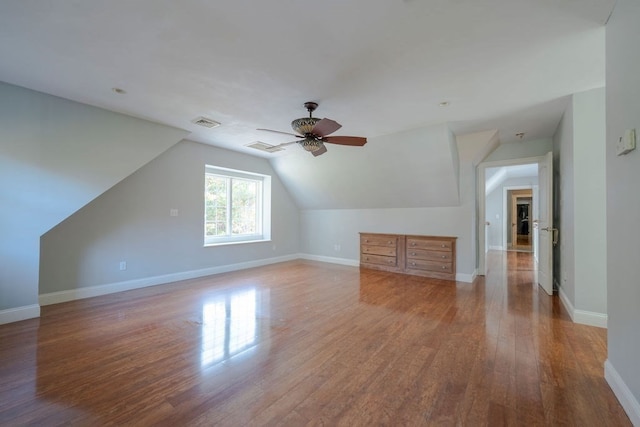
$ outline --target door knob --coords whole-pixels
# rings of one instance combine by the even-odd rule
[[[544,227],[539,230],[543,231],[552,232],[552,242],[553,246],[556,246],[558,242],[558,235],[559,231],[557,228],[549,227]]]

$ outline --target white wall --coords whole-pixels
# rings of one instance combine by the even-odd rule
[[[555,135],[556,154],[561,174],[553,176],[561,181],[556,186],[559,220],[555,225],[559,230],[559,261],[556,265],[555,280],[560,286],[559,290],[562,300],[574,321],[592,325],[606,327],[607,311],[606,246],[601,243],[606,241],[605,174],[605,92],[604,87],[574,94]]]
[[[487,147],[495,143],[495,131],[462,136],[457,138],[457,152],[459,176],[460,205],[451,207],[400,208],[386,209],[346,209],[302,210],[301,215],[301,252],[320,258],[337,258],[347,263],[357,265],[359,258],[359,232],[368,232],[452,236],[457,237],[457,257],[456,264],[459,280],[470,281],[475,277],[477,264],[476,211],[476,185],[475,162],[483,157]]]
[[[213,268],[297,254],[299,241],[299,220],[297,208],[266,159],[256,157],[189,141],[182,141],[113,187],[44,235],[42,239],[40,286],[42,295],[85,288],[164,276],[169,280],[180,274],[188,274],[202,270],[209,271]],[[204,219],[204,182],[205,164],[243,170],[272,176],[272,241],[208,247],[203,247]],[[123,272],[119,270],[119,261],[126,261],[128,267]],[[178,209],[178,217],[169,216],[170,209]]]
[[[636,0],[618,0],[606,29],[606,49],[607,78],[606,104],[607,118],[606,153],[607,237],[607,251],[608,359],[605,369],[607,380],[635,424],[640,426],[640,334],[639,330],[640,320],[640,228],[638,224],[640,208],[640,193],[636,185],[640,178],[640,151],[636,150],[624,156],[615,156],[615,143],[626,129],[633,128],[640,131],[640,81],[637,74],[640,69],[640,57],[636,54],[640,41],[640,3]]]
[[[14,86],[0,83],[0,207],[0,319],[0,323],[39,315],[38,299],[39,243],[41,235],[98,195],[183,138],[188,132],[171,128]]]
[[[343,258],[357,264],[359,257],[359,232],[453,236],[457,237],[457,271],[469,279],[475,270],[475,260],[470,248],[476,242],[471,240],[471,217],[469,213],[469,204],[460,207],[387,209],[339,210],[310,210],[301,212],[301,223],[302,235],[301,252],[315,256]],[[340,245],[340,251],[333,249],[336,244]]]
[[[605,88],[600,88],[573,95],[574,139],[573,145],[574,151],[573,159],[574,181],[574,222],[575,284],[576,288],[575,301],[575,308],[582,311],[607,314],[606,273],[606,236],[606,200],[605,179],[606,175],[605,142],[606,127],[605,120]]]

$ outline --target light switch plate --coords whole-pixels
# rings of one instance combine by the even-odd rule
[[[636,140],[635,129],[629,129],[625,131],[623,136],[619,138],[616,147],[616,152],[618,156],[623,155],[628,153],[636,148]]]

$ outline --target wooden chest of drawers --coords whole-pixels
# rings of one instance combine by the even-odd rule
[[[404,236],[384,234],[361,233],[360,245],[361,251],[361,265],[370,268],[379,269],[387,271],[400,271],[404,258],[398,256],[404,245]]]
[[[361,267],[450,280],[455,280],[456,270],[455,264],[456,254],[455,247],[456,237],[434,236],[404,235],[369,233],[360,233],[360,263]]]
[[[456,238],[450,237],[426,236],[406,236],[406,263],[405,267],[408,274],[412,274],[451,280],[455,280],[455,248]]]

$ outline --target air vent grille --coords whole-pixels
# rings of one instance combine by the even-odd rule
[[[199,117],[191,121],[193,123],[197,125],[209,128],[214,128],[220,126],[220,123],[214,120],[204,117]]]
[[[285,150],[283,148],[265,143],[263,142],[257,141],[250,144],[246,145],[247,147],[256,149],[262,151],[272,153]]]

